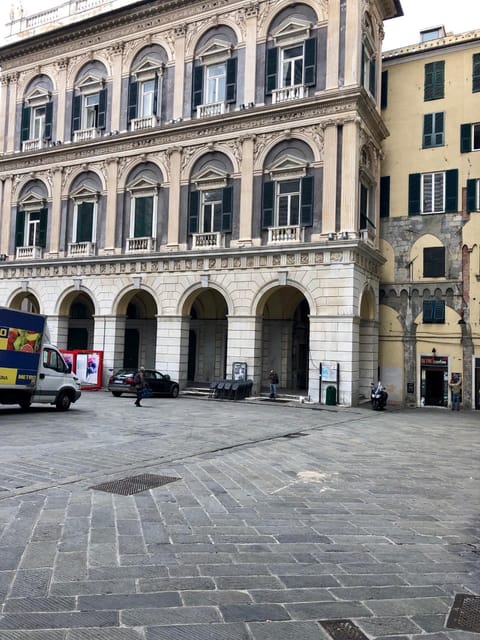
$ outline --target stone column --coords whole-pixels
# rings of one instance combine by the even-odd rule
[[[173,103],[173,118],[175,119],[183,117],[183,113],[185,74],[185,49],[187,29],[187,25],[180,25],[174,28],[174,45],[175,51],[174,55],[175,63],[175,77]]]
[[[60,227],[62,200],[62,181],[63,171],[62,167],[52,169],[52,201],[50,227],[50,240],[48,256],[50,258],[57,258],[59,254]]]
[[[17,133],[15,129],[17,97],[17,85],[19,74],[17,73],[13,73],[8,76],[9,85],[7,115],[7,136],[6,153],[13,153],[15,146],[15,137]]]
[[[177,380],[182,388],[186,385],[187,379],[188,355],[189,327],[189,318],[182,316],[161,316],[157,316],[156,357],[156,361],[155,368],[162,372],[169,374],[171,378]]]
[[[8,122],[7,117],[7,107],[9,88],[9,75],[2,75],[0,79],[0,129],[6,133],[8,129],[8,126],[12,126],[14,119],[13,117],[10,122]],[[6,151],[6,136],[2,142],[2,146],[0,150],[2,153]]]
[[[175,251],[179,249],[180,206],[181,188],[181,176],[182,168],[181,164],[182,156],[182,149],[179,147],[174,147],[169,150],[169,194],[168,217],[168,225],[167,250],[171,251]]]
[[[65,141],[65,116],[66,110],[67,80],[68,58],[58,59],[55,64],[56,72],[57,94],[56,126],[56,131],[52,135],[53,141]]]
[[[68,330],[69,320],[68,316],[54,315],[48,315],[46,325],[47,323],[48,332],[50,343],[56,346],[60,349],[67,349],[68,339]],[[40,313],[45,313],[45,309],[42,302],[41,304]]]
[[[253,387],[252,392],[256,394],[260,392],[262,381],[262,327],[263,321],[261,317],[253,316],[228,316],[227,369],[227,375],[231,375],[233,362],[247,362],[247,378],[253,381]]]
[[[254,164],[255,136],[245,136],[241,138],[242,148],[241,173],[240,217],[239,238],[238,242],[232,242],[232,246],[252,246],[252,225],[253,203]]]
[[[2,197],[0,207],[0,253],[10,255],[10,231],[12,227],[15,228],[15,219],[12,212],[12,188],[13,176],[9,175],[2,180]]]
[[[354,232],[359,228],[359,223],[357,214],[359,197],[358,196],[358,149],[359,145],[358,136],[358,127],[356,121],[350,121],[345,123],[343,127],[342,162],[341,214],[340,231],[347,231]]]
[[[256,100],[255,92],[256,84],[257,48],[257,26],[258,6],[253,4],[245,8],[245,24],[246,28],[245,45],[245,70],[244,93],[244,98],[243,102],[246,104],[251,103],[255,104]]]
[[[122,83],[122,67],[124,46],[124,42],[117,42],[111,47],[109,49],[111,64],[112,84],[111,111],[111,125],[110,130],[121,131],[121,105]]]
[[[358,375],[358,323],[351,317],[340,317],[336,315],[326,316],[310,316],[309,396],[313,401],[325,403],[325,394],[327,386],[335,383],[322,382],[320,396],[320,364],[328,364],[334,366],[338,363],[340,368],[339,383],[337,390],[337,402],[343,405],[350,406],[356,403],[358,398],[353,395],[353,381]]]
[[[349,0],[346,4],[346,19],[345,42],[345,86],[352,85],[358,85],[360,81],[361,45],[361,4],[360,0]]]
[[[123,367],[123,361],[125,334],[126,318],[122,316],[102,315],[94,315],[94,330],[93,349],[102,351],[104,356],[103,361],[103,366],[102,385],[106,385],[111,374],[115,370]]]
[[[328,29],[327,52],[326,85],[327,90],[339,87],[339,51],[340,29],[340,2],[328,2]]]
[[[107,185],[106,227],[105,232],[105,245],[102,254],[109,255],[115,254],[116,250],[115,243],[115,234],[117,218],[117,191],[118,169],[118,158],[112,157],[106,161]]]
[[[338,133],[336,123],[328,123],[324,132],[324,167],[322,215],[322,235],[327,235],[328,233],[336,231],[336,213],[337,191],[337,147]]]

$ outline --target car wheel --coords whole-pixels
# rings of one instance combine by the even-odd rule
[[[123,394],[120,392],[116,391],[112,391],[112,395],[115,397],[119,397]]]
[[[179,394],[179,389],[178,385],[174,385],[171,390],[171,397],[173,398],[177,398]]]
[[[71,403],[71,399],[67,393],[61,393],[58,397],[56,402],[56,406],[57,410],[62,411],[67,411],[70,407]]]

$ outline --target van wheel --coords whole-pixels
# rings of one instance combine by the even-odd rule
[[[111,393],[113,394],[112,395],[115,397],[119,397],[123,394],[121,392],[115,391]]]
[[[62,411],[67,411],[70,407],[71,403],[71,399],[67,393],[61,393],[58,397],[56,402],[56,406],[57,410]]]
[[[19,404],[20,406],[23,411],[28,411],[31,405],[31,400],[30,398],[22,400]]]

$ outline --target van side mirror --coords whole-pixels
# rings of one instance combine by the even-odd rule
[[[71,373],[72,369],[72,367],[71,363],[66,363],[65,368],[65,372],[67,373]]]

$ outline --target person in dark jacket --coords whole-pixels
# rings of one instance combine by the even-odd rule
[[[145,388],[145,369],[142,365],[136,375],[135,373],[134,381],[136,389],[136,397],[135,406],[140,407],[142,406],[140,402],[143,396],[143,392]]]
[[[275,400],[277,396],[277,386],[279,383],[279,379],[278,375],[274,369],[273,368],[270,372],[269,376],[270,384],[270,399],[274,399]]]

